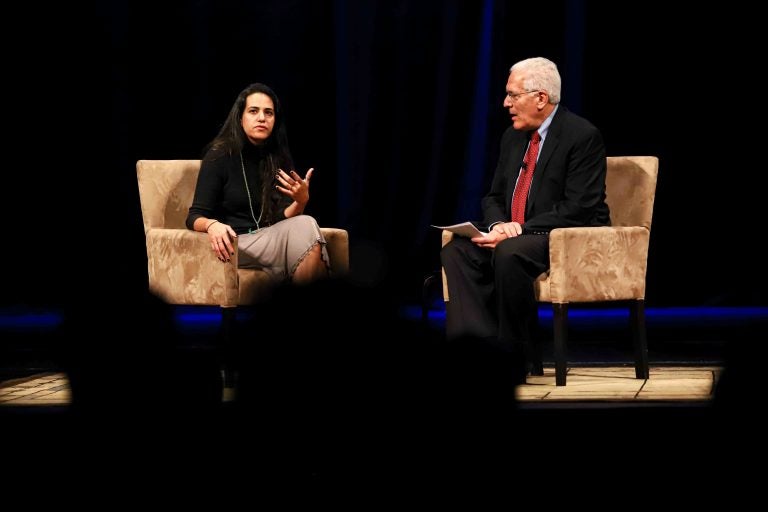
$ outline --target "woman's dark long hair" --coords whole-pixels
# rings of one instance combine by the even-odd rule
[[[252,83],[239,93],[219,133],[204,149],[204,154],[213,151],[231,156],[240,154],[251,143],[242,127],[242,116],[249,96],[255,93],[261,93],[270,97],[274,106],[275,120],[272,132],[262,147],[265,152],[264,164],[260,166],[262,188],[261,197],[265,204],[265,219],[267,224],[273,224],[277,216],[278,210],[284,208],[290,203],[285,196],[275,189],[275,177],[278,168],[288,171],[293,169],[293,162],[289,147],[285,122],[280,102],[274,91],[266,85],[261,83]]]

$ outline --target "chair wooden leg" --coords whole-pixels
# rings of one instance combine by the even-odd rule
[[[566,386],[566,355],[567,333],[567,326],[568,304],[555,304],[553,306],[554,353],[555,362],[556,382],[556,386]]]
[[[633,300],[630,306],[630,329],[631,327],[635,354],[635,360],[636,378],[641,379],[649,379],[649,374],[648,355],[647,344],[644,305],[644,300]]]
[[[235,332],[236,328],[236,307],[221,307],[222,317],[220,335],[220,354],[225,388],[234,386],[236,368],[236,336]]]
[[[538,308],[533,316],[530,330],[531,334],[530,346],[528,348],[528,358],[530,365],[530,374],[533,376],[541,376],[544,374],[543,369],[543,354],[541,336],[539,332],[538,321]]]

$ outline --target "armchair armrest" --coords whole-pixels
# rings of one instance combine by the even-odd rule
[[[341,275],[346,274],[349,270],[349,246],[348,233],[345,229],[331,228],[325,228],[321,227],[320,230],[324,237],[327,243],[326,248],[330,262],[332,274]]]
[[[447,277],[445,271],[443,267],[441,267],[442,278],[443,292],[443,298],[444,302],[449,302],[449,294],[447,284]],[[450,231],[443,230],[441,240],[441,247],[443,247],[448,243],[454,238],[454,233]]]
[[[650,232],[646,227],[591,227],[557,228],[550,232],[550,272],[537,280],[537,294],[539,299],[557,303],[606,301],[613,300],[644,299],[648,250]],[[538,290],[541,285],[548,286],[548,290]]]
[[[183,229],[172,229],[150,228],[146,233],[149,282],[150,291],[165,301],[172,304],[190,304],[232,306],[237,305],[238,297],[237,252],[237,240],[235,240],[235,254],[230,262],[223,263],[217,259],[212,250],[206,234]]]
[[[454,233],[450,231],[444,230],[442,232],[442,236],[441,240],[442,244],[441,246],[443,247],[454,238]]]

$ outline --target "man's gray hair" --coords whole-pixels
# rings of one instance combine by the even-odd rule
[[[516,62],[510,69],[510,73],[516,71],[523,74],[523,86],[526,91],[535,91],[539,90],[547,92],[550,103],[557,104],[560,102],[561,84],[561,78],[555,63],[543,57],[535,57]]]

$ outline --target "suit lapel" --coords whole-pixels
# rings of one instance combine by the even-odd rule
[[[528,198],[526,205],[526,213],[530,212],[539,189],[544,181],[544,177],[547,171],[547,165],[551,157],[554,153],[559,143],[563,116],[565,111],[564,107],[561,106],[553,119],[548,131],[547,136],[537,162],[530,188]]]

